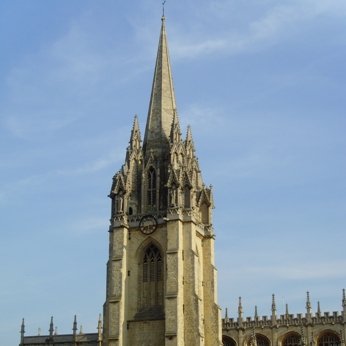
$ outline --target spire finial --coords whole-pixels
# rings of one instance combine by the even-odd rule
[[[25,327],[25,323],[24,318],[22,320],[20,332],[21,336],[21,344],[25,343],[24,342]]]
[[[286,318],[288,317],[289,313],[288,305],[286,302],[285,306],[285,310]]]
[[[276,310],[276,309],[275,294],[272,294],[272,310],[273,316],[275,314]]]
[[[306,306],[307,314],[311,314],[311,307],[310,296],[309,291],[307,291]]]
[[[243,316],[242,318],[243,311],[241,297],[239,297],[238,310],[238,324],[240,328],[242,326]]]
[[[343,290],[343,294],[342,305],[345,310],[346,308],[346,298],[345,287]]]
[[[102,342],[102,323],[101,314],[99,314],[98,325],[97,324],[98,336],[98,341],[101,342]]]
[[[73,330],[72,328],[74,337],[77,333],[77,328],[78,330],[77,323],[77,319],[76,315],[74,315]]]
[[[238,312],[239,316],[241,317],[243,311],[242,306],[242,299],[243,298],[239,297]]]
[[[254,315],[255,319],[258,319],[258,314],[257,305],[255,305],[255,310]]]
[[[275,294],[272,294],[272,316],[271,314],[272,324],[273,326],[277,324],[276,315],[276,309]]]
[[[321,314],[320,301],[318,301],[317,304],[317,313],[319,317]]]
[[[162,18],[164,21],[165,15],[165,6],[166,0],[164,0],[162,3]]]
[[[50,321],[49,334],[52,338],[54,331],[54,327],[53,316],[52,316]]]

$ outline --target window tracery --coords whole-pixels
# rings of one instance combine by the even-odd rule
[[[163,259],[160,250],[152,243],[145,248],[140,265],[143,268],[140,268],[140,297],[139,311],[144,313],[145,318],[149,313],[150,317],[156,317],[162,313],[163,299]]]
[[[285,339],[283,341],[283,346],[301,346],[301,337],[300,335],[295,333],[292,333],[285,337]]]
[[[329,332],[324,334],[319,338],[318,342],[318,346],[340,346],[341,344],[340,339],[336,334]]]

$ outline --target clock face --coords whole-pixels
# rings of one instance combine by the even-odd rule
[[[152,233],[156,230],[157,226],[157,221],[154,216],[150,215],[146,215],[142,217],[139,224],[139,227],[142,233],[148,235]]]

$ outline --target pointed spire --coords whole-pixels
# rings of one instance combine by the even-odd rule
[[[342,306],[343,310],[342,312],[344,323],[346,320],[346,296],[345,289],[343,289],[342,298]]]
[[[150,101],[146,127],[143,146],[145,153],[149,153],[149,150],[153,149],[157,153],[166,153],[169,149],[169,137],[174,113],[176,109],[176,104],[169,56],[165,23],[165,19],[163,16],[157,56]]]
[[[224,322],[227,323],[229,322],[228,311],[227,307],[225,310],[225,313]]]
[[[54,327],[53,316],[52,316],[50,321],[49,334],[52,338],[54,331]]]
[[[179,143],[181,140],[181,133],[180,129],[179,118],[177,113],[174,109],[173,121],[171,126],[170,137],[171,144],[175,143]]]
[[[238,324],[240,328],[242,325],[243,318],[242,317],[243,311],[241,297],[239,297],[238,310]]]
[[[76,315],[74,315],[73,329],[72,329],[73,331],[73,335],[76,336],[78,328],[77,325],[77,319]]]
[[[306,311],[308,315],[311,315],[311,307],[310,296],[309,291],[307,291],[306,306]]]
[[[133,150],[137,150],[140,148],[141,138],[139,123],[137,114],[135,115],[132,128],[130,140],[130,149]]]
[[[99,314],[98,325],[97,324],[98,338],[98,342],[102,342],[102,323],[101,314]]]
[[[24,342],[25,327],[25,323],[24,318],[22,320],[20,332],[21,338],[21,344],[25,343]]]
[[[190,157],[191,156],[194,154],[195,150],[195,148],[192,133],[191,127],[192,126],[188,125],[187,130],[185,142],[185,146],[188,151],[187,153]]]
[[[276,312],[276,305],[275,298],[275,294],[272,294],[272,314],[274,315]]]
[[[256,321],[258,318],[258,314],[257,305],[255,305],[255,308],[254,317]]]
[[[286,318],[287,320],[289,316],[289,312],[288,305],[286,302],[285,307],[285,312]]]
[[[271,307],[272,313],[271,317],[272,321],[272,324],[275,325],[276,325],[276,309],[275,294],[272,294],[272,309]]]
[[[318,301],[317,304],[317,315],[320,316],[321,314],[320,301]]]

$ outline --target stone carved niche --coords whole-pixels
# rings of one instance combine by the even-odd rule
[[[210,217],[209,212],[210,214],[209,207],[204,201],[200,207],[201,218],[201,222],[206,225],[209,225],[210,223]]]

